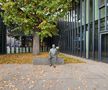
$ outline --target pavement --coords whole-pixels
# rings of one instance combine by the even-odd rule
[[[42,65],[24,64],[1,64],[0,67],[0,90],[108,90],[108,65],[107,63],[97,62],[89,60],[83,60],[87,62],[86,63],[78,64],[71,64],[57,65],[56,68],[51,67],[48,65]]]

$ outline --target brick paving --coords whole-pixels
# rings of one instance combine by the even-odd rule
[[[47,65],[41,65],[23,64],[5,64],[0,65],[0,90],[108,90],[108,64],[99,62],[92,61],[86,60],[88,61],[84,60],[88,63],[78,64],[71,64],[57,65],[56,69]]]

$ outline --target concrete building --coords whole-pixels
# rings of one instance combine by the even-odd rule
[[[61,52],[62,52],[78,56],[90,59],[99,60],[103,60],[107,61],[108,59],[108,0],[77,0],[78,2],[73,1],[71,4],[71,8],[69,12],[65,15],[63,19],[60,19],[58,23],[58,27],[60,31],[60,42]]]

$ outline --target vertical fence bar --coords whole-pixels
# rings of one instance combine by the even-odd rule
[[[14,38],[14,51],[12,52],[16,53],[16,45],[15,36]]]
[[[72,24],[71,33],[71,39],[72,37],[71,41],[71,45],[72,49],[71,47],[72,51],[72,55],[73,53],[73,4],[71,3],[72,4],[71,11],[71,26]]]
[[[74,52],[76,56],[76,2],[75,4],[75,27],[74,32],[75,30],[74,35],[75,33],[74,42],[75,44],[74,47],[75,48]]]
[[[88,60],[90,57],[90,11],[89,13],[90,9],[90,0],[88,0],[88,13],[87,11],[88,15]]]
[[[75,6],[73,2],[73,12],[72,16],[73,20],[73,31],[72,29],[73,35],[73,55],[75,50],[74,45],[75,47],[74,43],[74,39],[75,35],[74,36],[75,24],[75,16],[74,18],[75,12]]]
[[[69,15],[69,31],[70,29],[69,36],[69,52],[70,50],[69,54],[71,54],[71,10],[70,8]]]
[[[73,33],[74,27],[73,14],[73,6],[74,8],[73,3],[72,1],[72,55],[74,53],[73,48],[74,50],[74,44],[73,40],[74,34]]]
[[[95,55],[94,51],[95,53],[94,44],[95,46],[94,42],[95,43],[94,41],[95,37],[94,39],[95,27],[95,0],[93,0],[93,20],[92,18],[93,22],[92,20],[93,24],[92,22],[93,26],[92,24],[93,31],[92,36],[92,48],[93,46],[92,51],[92,56],[94,60],[94,53]]]
[[[18,48],[18,53],[20,53],[20,46],[21,42],[20,39],[20,35],[19,37],[19,41],[18,45],[19,43]]]
[[[10,54],[12,53],[12,49],[11,40],[11,36],[10,38]]]
[[[105,0],[105,31],[107,31],[107,0]]]
[[[67,28],[68,36],[68,53],[70,53],[69,46],[69,42],[70,44],[69,39],[69,35],[70,37],[69,31],[70,33],[69,24],[69,11],[68,13],[68,24]]]
[[[72,33],[73,29],[73,16],[72,18],[73,14],[72,12],[74,11],[72,9],[73,7],[71,2],[71,54],[73,54],[73,42],[72,38],[73,40],[72,36],[73,37]]]
[[[78,36],[78,4],[76,4],[76,55],[78,55],[78,38],[77,40]]]
[[[2,33],[2,42],[3,48],[2,46],[3,50],[2,53],[5,54],[6,54],[7,50],[6,49],[7,47],[6,40],[7,42],[6,37],[6,27],[2,21],[3,26]]]
[[[80,0],[80,56],[82,56],[82,0]]]
[[[86,59],[86,0],[84,0],[84,56]]]
[[[66,34],[64,34],[64,54],[66,51]],[[66,29],[65,31],[66,25],[66,16],[65,14],[64,21],[64,33],[66,33]]]
[[[65,23],[65,17],[64,15],[63,22],[63,30],[62,35],[63,33],[63,38],[64,39],[64,35]],[[63,51],[64,53],[65,47],[64,49],[65,43],[65,41],[63,39]]]
[[[101,41],[100,28],[100,0],[98,0],[98,11],[99,9],[98,16],[99,14],[98,19],[98,59],[101,60]]]

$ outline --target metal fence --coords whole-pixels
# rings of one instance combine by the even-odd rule
[[[0,16],[0,54],[2,54],[6,53],[6,28],[2,21],[2,18]]]
[[[108,58],[108,40],[107,42],[108,36],[108,25],[107,21],[108,17],[108,0],[80,0],[79,3],[72,2],[72,7],[71,9],[64,18],[59,20],[58,25],[60,32],[60,36],[61,50],[62,52],[72,54],[77,56],[84,57],[90,59],[95,59],[102,60],[106,58],[107,60]],[[96,6],[97,5],[99,6]]]
[[[20,53],[31,53],[32,51],[33,44],[33,40],[32,36],[7,36],[7,47],[6,45],[7,49],[7,54]],[[49,51],[50,47],[46,44],[48,43],[44,41],[46,40],[42,41],[44,42],[40,42],[40,50],[41,52],[45,52]]]

